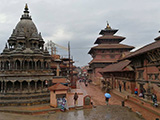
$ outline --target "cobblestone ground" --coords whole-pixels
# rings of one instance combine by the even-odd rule
[[[90,95],[93,101],[94,105],[106,105],[105,101],[104,92],[101,91],[100,87],[92,85],[93,84],[88,84],[87,88],[82,81],[81,83],[77,83],[77,86],[84,91],[85,91],[85,93]],[[135,112],[137,111],[142,114],[143,117],[147,120],[155,120],[155,118],[160,118],[160,116],[156,115],[145,109],[131,102],[127,101],[126,103],[125,101],[125,105],[130,107]],[[112,105],[120,105],[121,107],[122,101],[123,99],[119,97],[118,96],[111,93],[111,97],[112,96],[109,101],[109,104]]]

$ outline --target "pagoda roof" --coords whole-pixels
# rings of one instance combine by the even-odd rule
[[[111,72],[115,72],[128,71],[132,71],[134,70],[130,67],[129,69],[125,69],[125,67],[127,67],[130,63],[132,61],[126,60],[122,61],[120,61],[120,62],[109,65],[104,68],[103,68],[98,72],[102,73]]]
[[[125,59],[137,56],[144,54],[149,51],[151,51],[155,49],[160,48],[160,41],[155,41],[157,42],[154,42],[143,47],[135,51],[128,55],[123,59]]]
[[[68,90],[70,88],[66,86],[61,84],[62,83],[58,83],[48,88],[50,91],[55,91],[53,90],[57,91]]]
[[[122,44],[99,44],[99,45],[92,47],[88,53],[89,54],[91,54],[92,50],[95,49],[127,49],[131,50],[135,47],[131,46]]]
[[[94,59],[90,61],[89,64],[96,63],[114,63],[118,61],[116,60],[110,60],[98,59]]]
[[[125,39],[125,37],[119,36],[107,35],[103,35],[105,36],[98,37],[94,44],[99,44],[100,43],[99,40],[116,40],[118,43]]]
[[[99,34],[102,35],[113,35],[119,30],[117,29],[112,29],[107,20],[107,25],[105,29],[101,30]]]
[[[118,30],[119,29],[106,29],[106,27],[103,31],[102,29],[99,34],[101,35],[108,34],[112,34],[112,35],[116,33]]]

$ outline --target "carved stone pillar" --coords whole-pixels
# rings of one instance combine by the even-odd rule
[[[22,69],[22,61],[20,59],[20,68],[18,69]]]
[[[1,93],[5,92],[2,90],[4,89],[3,86],[3,80],[1,83]]]
[[[20,82],[20,91],[22,94],[22,82]]]
[[[28,83],[28,92],[30,92],[30,80]]]
[[[5,83],[4,88],[4,93],[7,93],[7,81],[4,81],[4,85]]]
[[[43,93],[43,81],[41,81],[41,90]]]
[[[15,90],[14,86],[15,88],[15,82],[12,82],[13,88],[12,87],[13,92],[12,90],[13,94]]]
[[[24,61],[22,61],[22,68],[24,71]]]
[[[4,62],[3,60],[2,69],[3,71],[4,69]]]
[[[37,62],[35,60],[35,69],[37,69]]]
[[[35,93],[37,90],[37,81],[35,81]]]

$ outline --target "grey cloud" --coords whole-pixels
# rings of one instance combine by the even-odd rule
[[[46,41],[52,39],[58,44],[68,47],[67,46],[69,40],[71,44],[71,53],[75,60],[77,66],[86,65],[91,59],[90,55],[87,54],[90,48],[90,47],[94,46],[94,43],[101,29],[104,29],[106,25],[106,21],[108,20],[112,28],[119,29],[117,35],[125,36],[126,38],[122,43],[135,46],[136,47],[142,46],[154,41],[154,38],[158,36],[158,32],[160,27],[159,7],[160,3],[159,0],[152,0],[154,1],[146,0],[118,0],[120,1],[114,0],[33,0],[28,2],[29,10],[33,20],[37,27],[39,32],[42,32],[42,36]],[[2,51],[8,38],[10,37],[12,31],[15,27],[19,20],[23,12],[24,6],[26,2],[25,0],[16,0],[12,1],[8,0],[1,0],[2,4],[0,6],[0,42],[1,40],[0,50]],[[58,53],[63,55],[67,55],[67,52],[62,50],[58,48]],[[5,21],[3,17],[1,21],[1,13],[7,17]]]

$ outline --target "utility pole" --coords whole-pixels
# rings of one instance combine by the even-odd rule
[[[71,88],[75,88],[75,83],[73,79],[73,61],[71,61],[70,50],[70,42],[68,42],[68,51],[69,65],[69,75],[71,86]],[[71,64],[72,64],[72,65],[71,66]]]
[[[68,42],[68,52],[69,64],[69,77],[71,81],[70,67],[70,42]]]

